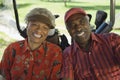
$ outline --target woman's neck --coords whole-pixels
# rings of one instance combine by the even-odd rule
[[[31,50],[34,50],[40,47],[42,43],[29,42],[28,43]]]

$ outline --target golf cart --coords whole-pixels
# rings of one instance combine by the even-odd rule
[[[99,34],[102,33],[108,33],[112,30],[115,20],[115,0],[110,0],[110,21],[106,22],[104,21],[107,17],[106,13],[103,11],[98,11],[96,15],[96,21],[95,19],[96,24],[99,24],[99,26],[95,25],[97,26],[97,28],[94,32]],[[19,22],[19,17],[16,5],[16,0],[13,0],[14,13],[15,15],[17,28],[21,36],[25,38],[27,37],[26,33],[26,29],[22,30],[21,30]],[[59,15],[55,15],[56,19],[58,16]]]

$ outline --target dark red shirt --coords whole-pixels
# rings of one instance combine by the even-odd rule
[[[23,40],[23,41],[16,42],[9,45],[6,49],[3,56],[1,63],[1,71],[2,75],[7,79],[5,80],[59,80],[59,75],[61,66],[62,56],[62,52],[60,48],[58,46],[45,41],[40,47],[40,48],[37,49],[33,51],[30,50],[28,46],[27,40]]]
[[[120,36],[119,36],[115,34],[96,34],[92,33],[91,38],[92,36],[92,40],[91,45],[88,51],[86,51],[78,46],[76,42],[74,41],[72,45],[64,50],[63,55],[63,65],[61,73],[61,78],[65,78],[65,80],[120,80]]]

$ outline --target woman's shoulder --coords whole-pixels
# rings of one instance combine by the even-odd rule
[[[25,44],[25,40],[21,40],[19,41],[12,42],[7,46],[10,47],[19,47]]]

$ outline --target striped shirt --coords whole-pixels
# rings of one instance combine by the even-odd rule
[[[109,34],[96,34],[92,33],[91,38],[92,36],[92,40],[91,45],[88,51],[86,51],[78,46],[76,42],[74,40],[72,44],[72,45],[65,49],[63,53],[63,65],[61,73],[61,78],[64,78],[64,80],[120,80],[120,36],[119,36],[116,34],[111,33]]]

